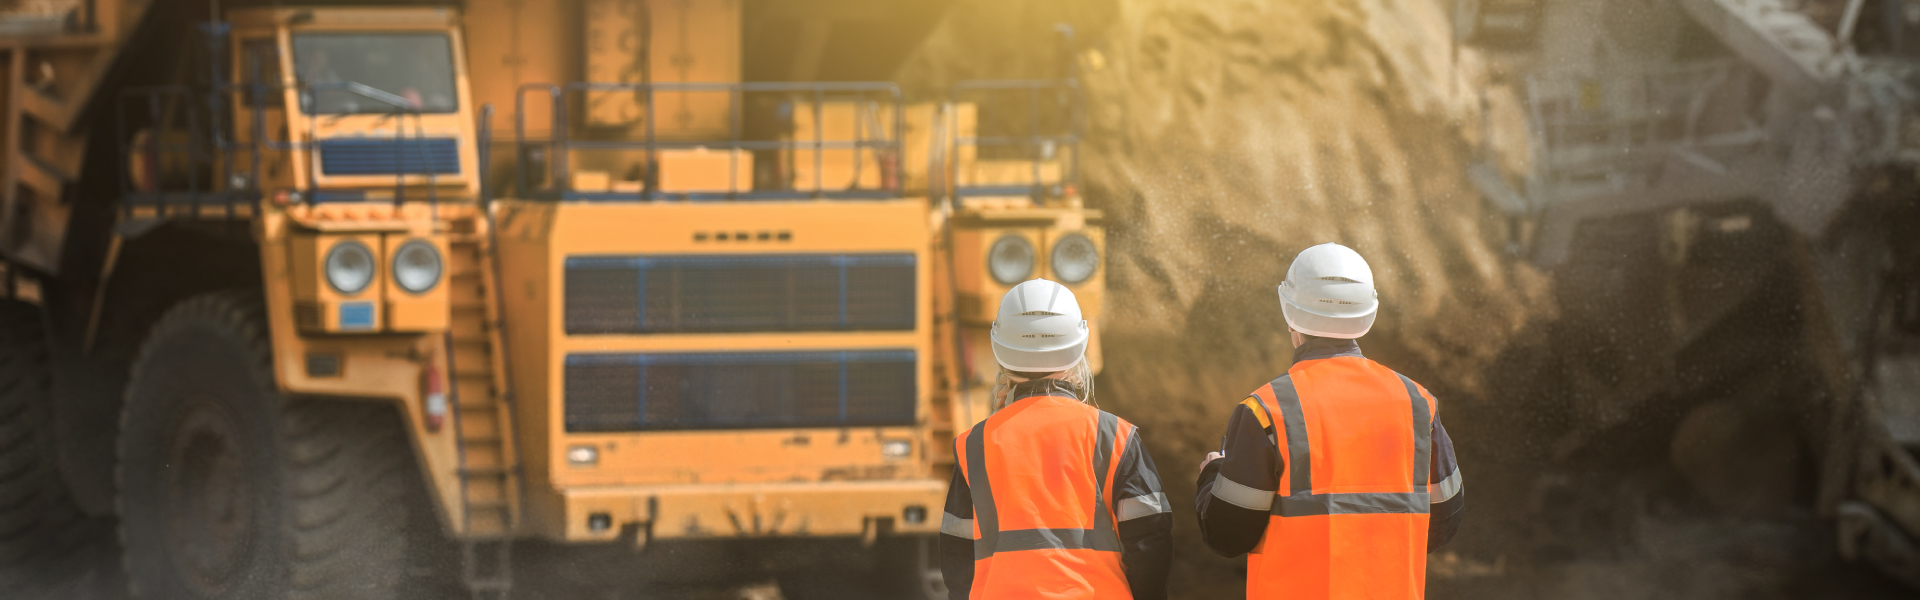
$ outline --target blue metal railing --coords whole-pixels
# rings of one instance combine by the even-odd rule
[[[946,146],[948,195],[955,208],[968,196],[1028,196],[1037,203],[1067,195],[1079,176],[1079,143],[1084,133],[1083,96],[1077,81],[1071,78],[1039,80],[973,80],[956,83],[949,95],[950,104],[956,105],[969,98],[988,98],[1025,93],[1027,135],[974,136],[964,137],[958,135],[957,115],[949,111],[946,129],[948,142]],[[973,147],[977,151],[990,148],[1023,148],[1032,169],[1026,183],[991,182],[986,184],[965,185],[961,184],[959,153],[962,147]],[[1043,166],[1063,155],[1058,176],[1052,179],[1044,177]],[[1048,100],[1056,107],[1053,119],[1049,119]],[[989,107],[1002,106],[998,103],[987,103]]]
[[[205,205],[222,205],[228,218],[234,217],[234,205],[257,205],[266,195],[261,188],[267,153],[305,152],[308,176],[298,200],[309,203],[366,198],[363,190],[322,190],[318,186],[327,145],[342,142],[342,138],[317,139],[317,122],[345,115],[309,114],[305,140],[272,139],[266,117],[269,108],[284,109],[283,99],[289,88],[298,91],[304,100],[317,92],[336,90],[367,98],[390,107],[375,127],[393,119],[393,136],[384,138],[345,138],[360,143],[374,143],[393,148],[393,203],[422,199],[438,207],[437,176],[458,174],[459,148],[454,148],[454,168],[445,169],[445,157],[432,156],[420,111],[404,98],[357,82],[343,81],[298,86],[235,84],[195,88],[184,85],[145,86],[122,90],[114,112],[120,141],[122,210],[130,215],[137,206],[153,207],[162,219],[181,209],[198,216]],[[250,134],[245,142],[229,139],[211,127],[232,114],[203,115],[201,111],[224,112],[221,100],[235,94],[244,95],[252,117],[245,126]],[[140,148],[133,148],[129,106],[144,107],[149,140]],[[152,182],[131,182],[131,168],[136,158],[146,163]],[[425,176],[424,198],[408,196],[408,178]],[[184,167],[184,181],[166,179],[169,160],[178,158]],[[180,131],[184,126],[184,141],[167,141],[167,133]],[[245,164],[235,159],[244,153]]]
[[[807,198],[836,199],[875,199],[899,197],[898,157],[902,155],[903,106],[900,91],[895,84],[880,82],[820,83],[616,83],[578,82],[566,84],[528,84],[516,93],[515,146],[515,178],[518,195],[528,198],[614,201],[677,200],[753,200]],[[689,141],[660,139],[656,97],[662,93],[726,94],[729,105],[726,139]],[[578,139],[574,133],[587,127],[573,119],[569,110],[575,97],[598,93],[633,93],[644,108],[644,132],[636,137]],[[645,162],[636,192],[575,191],[570,162],[575,151],[644,151]],[[661,151],[694,149],[728,152],[728,182],[724,190],[692,191],[662,191],[659,168]],[[744,125],[743,108],[751,95],[780,97],[790,102],[807,101],[812,114],[812,139],[749,139]],[[785,180],[742,188],[738,184],[741,166],[738,151],[778,154],[782,161],[800,151],[810,151],[813,165],[811,185]],[[849,139],[827,139],[823,119],[827,102],[856,101],[861,111],[879,110],[882,103],[891,112],[892,122],[873,131],[859,130]],[[825,153],[842,150],[853,156],[854,181],[844,187],[829,187],[824,180]],[[529,139],[527,130],[528,94],[537,92],[546,97],[551,116],[547,139]],[[873,152],[883,175],[878,186],[861,185],[860,170],[867,167],[863,154]],[[544,182],[531,170],[535,155],[546,156]]]
[[[523,85],[516,95],[514,181],[520,197],[604,201],[818,199],[883,199],[901,196],[905,108],[897,85],[880,82],[828,83],[673,83],[643,84],[579,82]],[[202,205],[221,204],[231,218],[233,205],[263,201],[263,172],[269,154],[304,152],[310,177],[298,200],[305,203],[366,199],[365,190],[325,190],[317,187],[331,140],[316,139],[317,123],[341,115],[309,115],[305,140],[273,139],[268,124],[268,108],[283,108],[288,85],[236,84],[196,88],[180,85],[133,88],[122,91],[116,111],[124,167],[136,158],[147,162],[153,181],[133,182],[128,167],[120,171],[124,211],[139,206],[159,207],[162,218],[178,207],[199,215]],[[1079,176],[1078,146],[1084,128],[1080,87],[1070,80],[967,81],[956,85],[949,96],[953,102],[975,95],[1025,94],[1027,135],[945,136],[946,188],[929,191],[958,203],[967,196],[1028,196],[1040,202],[1066,195]],[[304,99],[329,89],[353,94],[391,107],[374,128],[396,118],[391,138],[358,138],[362,153],[392,151],[393,203],[423,199],[438,205],[436,176],[458,173],[460,149],[450,158],[433,153],[444,141],[427,138],[420,111],[403,98],[356,82],[333,82],[293,87]],[[701,140],[661,139],[655,98],[662,93],[726,94],[728,107],[726,139]],[[572,117],[573,97],[593,93],[633,93],[646,112],[639,132],[624,139],[575,134],[588,129]],[[575,152],[642,152],[644,167],[635,191],[586,191],[573,189],[571,165]],[[724,188],[699,191],[661,189],[660,153],[694,148],[726,152],[729,178]],[[956,158],[961,148],[1022,148],[1032,169],[1026,182],[963,183]],[[771,136],[749,137],[743,123],[748,98],[769,96],[812,114],[810,135],[787,135],[786,122]],[[210,126],[233,115],[207,115],[224,109],[210,98],[240,95],[251,110],[246,139],[236,142]],[[828,104],[853,101],[860,123],[851,135],[830,140],[826,126]],[[545,96],[551,116],[547,138],[528,138],[529,94]],[[743,152],[775,159],[780,170],[772,177],[753,177],[753,185],[740,186]],[[844,186],[827,184],[827,153],[851,154],[851,181]],[[129,107],[143,107],[151,136],[139,149],[130,145]],[[425,175],[426,185],[409,197],[409,178]],[[799,177],[794,160],[811,160],[811,175]],[[165,133],[182,125],[188,133],[184,140],[169,140]],[[547,156],[542,174],[534,172],[535,155]],[[864,123],[885,114],[891,122],[867,127]],[[486,154],[492,135],[482,134],[479,153]],[[488,161],[481,160],[479,178],[484,183]],[[187,168],[167,170],[171,158]],[[879,177],[863,177],[869,168],[880,170]],[[1059,175],[1047,177],[1048,165],[1056,165]],[[950,111],[947,132],[957,130]]]

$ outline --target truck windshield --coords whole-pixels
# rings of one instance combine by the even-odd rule
[[[302,106],[307,113],[318,114],[388,113],[397,110],[396,101],[425,113],[451,113],[459,109],[450,40],[447,34],[438,32],[400,33],[357,33],[305,33],[293,35],[292,42],[296,71],[303,89]],[[350,84],[362,84],[379,92],[349,90]]]

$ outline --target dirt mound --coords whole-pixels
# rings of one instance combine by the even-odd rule
[[[1175,588],[1188,598],[1237,596],[1241,583],[1232,561],[1219,560],[1201,547],[1189,511],[1196,460],[1216,444],[1232,405],[1290,364],[1291,353],[1275,290],[1294,254],[1315,243],[1338,242],[1357,249],[1373,265],[1384,306],[1374,332],[1361,341],[1366,354],[1424,383],[1442,396],[1444,417],[1464,447],[1476,445],[1473,412],[1496,395],[1485,376],[1527,326],[1551,315],[1547,277],[1506,253],[1508,220],[1489,209],[1463,176],[1476,151],[1467,136],[1477,130],[1478,100],[1471,83],[1457,83],[1442,3],[1418,0],[1337,3],[1308,0],[1197,3],[1172,0],[1079,0],[1039,3],[981,0],[960,3],[900,73],[909,89],[929,90],[962,77],[1045,76],[1066,58],[1051,39],[1051,23],[1070,22],[1080,33],[1074,48],[1087,94],[1089,117],[1083,181],[1089,203],[1106,211],[1109,244],[1107,310],[1103,332],[1108,363],[1100,385],[1102,406],[1140,424],[1176,501],[1181,549]]]

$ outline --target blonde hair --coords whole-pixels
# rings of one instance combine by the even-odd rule
[[[1070,392],[1079,401],[1099,407],[1094,397],[1094,376],[1084,358],[1063,370],[1033,377],[1001,367],[997,373],[990,401],[991,409],[996,412],[1010,402],[1008,396],[1018,384],[1047,379],[1059,380],[1063,385],[1053,389]]]

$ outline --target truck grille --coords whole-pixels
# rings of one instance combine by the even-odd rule
[[[566,430],[570,432],[908,425],[914,422],[917,393],[915,352],[909,350],[750,353],[574,354],[566,358],[564,380]]]
[[[457,141],[450,138],[414,138],[408,139],[352,138],[348,139],[329,139],[318,142],[321,174],[331,176],[397,175],[456,175],[461,173]]]
[[[749,331],[812,331],[913,330],[916,317],[915,256],[911,254],[847,254],[841,255],[658,256],[570,257],[565,262],[564,322],[568,334],[745,332]]]

